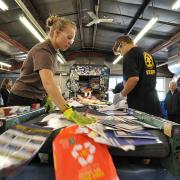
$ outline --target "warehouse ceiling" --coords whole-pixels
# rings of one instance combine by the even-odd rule
[[[78,29],[75,41],[72,47],[68,51],[63,54],[67,61],[74,59],[78,56],[85,56],[86,52],[90,56],[104,56],[110,63],[117,57],[113,55],[112,48],[114,42],[117,37],[124,34],[128,34],[134,38],[153,16],[158,16],[159,20],[138,43],[138,45],[153,53],[154,56],[158,64],[167,62],[170,53],[168,51],[170,47],[179,48],[180,34],[180,10],[172,10],[171,7],[175,0],[167,0],[169,1],[161,0],[38,0],[3,0],[8,5],[9,9],[5,11],[0,10],[0,61],[13,65],[12,69],[16,69],[21,67],[20,65],[24,60],[29,49],[37,43],[38,41],[25,27],[19,20],[19,16],[23,14],[27,16],[23,9],[19,6],[17,2],[25,5],[25,6],[44,31],[46,31],[45,22],[49,15],[54,15],[64,16],[76,22]],[[102,19],[113,19],[113,22],[101,22],[97,24],[93,24],[90,26],[85,26],[93,20],[91,17],[92,12]],[[180,50],[174,52],[171,56],[175,56]]]

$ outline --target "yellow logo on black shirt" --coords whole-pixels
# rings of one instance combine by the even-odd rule
[[[145,63],[147,70],[146,68],[146,73],[147,75],[151,75],[155,74],[155,70],[152,68],[154,68],[154,64],[153,57],[149,54],[146,52],[144,52],[144,59]]]
[[[145,64],[148,69],[152,69],[154,66],[154,64],[153,59],[151,55],[145,52],[144,53],[144,58]]]

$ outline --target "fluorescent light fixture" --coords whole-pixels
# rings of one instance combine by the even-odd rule
[[[25,61],[27,59],[25,58],[19,58],[16,60],[21,61]]]
[[[8,6],[1,0],[0,1],[0,9],[4,10],[2,11],[8,10]]]
[[[135,45],[147,32],[147,30],[148,32],[150,28],[158,21],[158,17],[153,17],[146,25],[138,34],[135,38],[134,41]]]
[[[120,58],[121,60],[123,56],[119,55],[114,61],[113,64],[117,64],[115,63],[119,62]]]
[[[172,9],[175,10],[179,8],[180,6],[180,0],[178,0],[172,5]]]
[[[4,66],[9,68],[10,66],[11,68],[11,65],[3,62],[0,62],[0,66]]]
[[[26,58],[27,56],[27,54],[18,54],[20,55],[15,55],[15,58]]]
[[[62,58],[63,57],[60,57],[59,53],[57,56],[57,60],[62,64],[64,64],[64,62]]]
[[[44,39],[33,26],[27,19],[26,17],[22,16],[19,17],[20,20],[29,31],[41,42],[45,41],[44,40]]]

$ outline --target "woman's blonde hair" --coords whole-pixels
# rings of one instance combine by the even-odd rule
[[[64,17],[60,17],[55,15],[52,15],[48,17],[46,21],[46,26],[49,28],[50,32],[50,36],[52,36],[52,35],[54,31],[54,30],[58,30],[62,31],[63,30],[68,26],[70,25],[71,26],[75,29],[76,29],[76,24],[72,21],[71,20]]]

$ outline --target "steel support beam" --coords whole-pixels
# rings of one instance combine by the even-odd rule
[[[117,27],[111,27],[104,25],[100,25],[102,24],[98,25],[98,28],[101,29],[114,32],[122,33],[122,34],[126,33],[126,29],[124,29]],[[166,40],[170,38],[170,36],[165,35],[161,34],[157,34],[148,32],[146,35],[146,37],[154,38],[157,39]],[[139,31],[135,30],[132,30],[131,35],[136,35],[140,32]]]
[[[98,11],[101,13],[107,14],[115,16],[120,16],[128,18],[134,18],[132,16],[123,14],[119,14],[110,12],[102,11]],[[180,25],[175,23],[162,21],[158,20],[158,23],[161,24],[168,25],[176,27],[180,27]],[[143,17],[140,18],[139,16],[139,20],[147,21],[151,20]]]
[[[166,48],[170,46],[179,41],[180,41],[180,32],[177,33],[171,37],[171,38],[164,42],[158,45],[151,49],[151,51],[150,51],[152,54],[164,48]]]
[[[144,0],[143,4],[142,4],[136,13],[134,17],[130,23],[127,29],[127,34],[130,34],[137,20],[138,20],[140,16],[144,11],[147,6],[151,0]]]
[[[101,52],[97,52],[90,50],[78,50],[80,51],[75,51],[71,53],[66,57],[68,61],[76,59],[76,57],[107,57],[107,52],[106,54]]]
[[[0,31],[0,38],[1,38],[11,44],[18,49],[23,52],[27,53],[28,51],[28,49],[18,42],[10,37],[6,34],[4,32]]]

